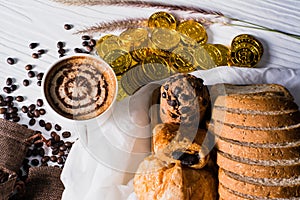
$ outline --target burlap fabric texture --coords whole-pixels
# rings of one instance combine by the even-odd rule
[[[61,200],[62,194],[64,190],[64,186],[60,179],[60,177],[62,169],[58,168],[59,167],[47,166],[42,166],[40,167],[34,167],[30,168],[28,178],[26,182],[26,189],[25,200]]]
[[[7,200],[14,190],[14,187],[17,177],[16,173],[12,171],[0,166],[0,200]],[[8,174],[8,179],[5,178],[5,181],[3,181],[4,177]]]

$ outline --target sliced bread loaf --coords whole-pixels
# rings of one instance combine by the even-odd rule
[[[280,128],[276,127],[272,128],[264,128],[253,126],[241,126],[218,122],[219,121],[212,121],[208,126],[209,131],[216,135],[221,137],[238,141],[243,142],[251,143],[266,144],[279,144],[292,143],[300,140],[300,123],[296,125],[289,126],[285,126]]]
[[[251,178],[232,173],[227,171],[223,169],[219,169],[219,183],[231,190],[243,194],[252,196],[277,199],[284,198],[300,198],[300,177],[288,179],[259,179]]]
[[[276,160],[281,159],[292,160],[296,158],[300,157],[300,140],[299,142],[281,145],[263,144],[242,143],[240,142],[217,137],[215,147],[220,151],[234,156],[239,157],[255,160]]]
[[[299,110],[286,113],[271,114],[267,113],[259,114],[246,114],[238,112],[232,111],[227,111],[216,109],[215,108],[212,112],[212,119],[216,121],[222,122],[235,125],[244,126],[268,127],[283,127],[293,125],[300,123],[300,114]]]
[[[219,167],[231,172],[238,174],[242,176],[257,178],[291,178],[296,176],[300,176],[300,158],[296,158],[292,160],[274,160],[270,161],[258,160],[252,160],[240,157],[237,157],[223,152],[217,151],[217,163]]]

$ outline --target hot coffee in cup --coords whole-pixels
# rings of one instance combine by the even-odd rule
[[[84,54],[82,54],[66,57],[56,62],[49,70],[44,77],[43,84],[44,97],[51,108],[62,117],[73,120],[81,121],[89,120],[105,114],[110,108],[116,99],[117,91],[117,81],[114,73],[110,66],[101,59],[96,57]]]

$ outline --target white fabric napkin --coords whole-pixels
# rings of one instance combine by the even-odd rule
[[[118,102],[110,119],[102,125],[94,132],[86,133],[84,127],[79,127],[81,138],[74,145],[69,155],[61,176],[61,178],[65,186],[65,190],[63,194],[63,200],[92,200],[96,199],[107,200],[135,200],[132,180],[135,170],[144,157],[150,152],[150,135],[149,116],[148,114],[151,96],[153,91],[160,83],[156,83],[145,86],[133,96]],[[300,70],[284,68],[286,69],[270,68],[251,69],[230,67],[219,67],[209,70],[201,70],[193,72],[194,75],[203,79],[206,85],[210,85],[218,83],[250,84],[261,83],[275,83],[285,85],[295,97],[295,102],[300,106]]]

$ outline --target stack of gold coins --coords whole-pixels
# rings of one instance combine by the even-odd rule
[[[220,44],[212,44],[208,43],[208,36],[205,27],[200,23],[194,20],[177,21],[175,17],[171,14],[166,12],[156,12],[149,17],[148,22],[148,27],[130,28],[124,31],[118,36],[109,34],[99,39],[96,46],[98,55],[104,59],[113,69],[118,77],[122,93],[120,96],[125,97],[124,93],[131,95],[141,87],[150,82],[166,78],[175,73],[188,73],[200,69],[207,70],[219,66],[229,66],[252,67],[256,66],[263,54],[263,45],[254,37],[247,34],[242,34],[237,36],[233,39],[230,47]]]

